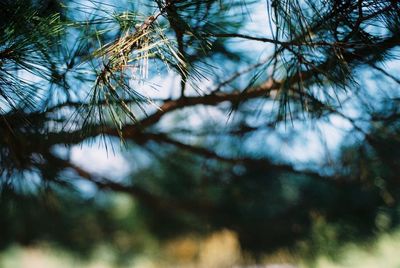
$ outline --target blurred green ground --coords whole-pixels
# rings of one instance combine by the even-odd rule
[[[206,268],[244,267],[256,264],[251,257],[247,257],[241,252],[236,234],[227,230],[223,230],[210,235],[205,238],[184,237],[154,247],[154,249],[133,258],[130,262],[123,265],[116,265],[112,251],[104,247],[97,250],[89,260],[82,260],[65,252],[53,249],[49,245],[27,248],[13,247],[0,254],[0,267],[5,268],[106,268],[120,267],[147,268],[172,267]],[[375,267],[396,268],[400,267],[400,230],[389,234],[382,234],[376,241],[362,245],[349,244],[343,247],[340,253],[333,258],[323,254],[319,255],[313,263],[307,262],[299,256],[295,256],[283,250],[264,257],[256,263],[265,267],[279,267],[270,264],[289,264],[299,267],[333,268],[340,267],[364,268]]]

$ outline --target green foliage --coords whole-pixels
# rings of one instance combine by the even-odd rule
[[[59,13],[55,13],[48,15],[41,14],[40,11],[31,6],[27,1],[3,1],[0,5],[1,12],[0,15],[3,19],[0,25],[0,75],[1,79],[0,90],[0,112],[7,112],[11,109],[15,110],[22,109],[33,109],[42,90],[38,84],[41,81],[48,81],[52,79],[53,75],[52,71],[55,67],[56,62],[52,55],[57,47],[62,30],[62,26]]]
[[[15,242],[27,245],[47,241],[87,255],[96,246],[103,243],[114,245],[122,257],[141,249],[152,239],[168,239],[191,233],[205,234],[212,231],[228,228],[237,232],[242,248],[257,254],[283,247],[302,250],[311,256],[323,251],[332,255],[344,242],[368,239],[378,233],[391,230],[399,225],[398,211],[400,159],[398,77],[382,64],[397,62],[400,42],[400,8],[396,1],[322,1],[164,0],[123,2],[6,0],[0,3],[0,212],[0,247],[5,248]],[[327,163],[306,163],[309,169],[301,168],[283,156],[282,149],[305,137],[298,133],[288,134],[287,118],[291,119],[292,127],[301,126],[300,133],[313,123],[329,122],[336,117],[350,125],[346,142]],[[86,170],[70,156],[71,148],[98,137],[114,149],[115,138],[124,142],[128,160],[137,165],[130,176],[117,180]],[[113,202],[121,198],[102,193],[106,190],[120,192],[135,198],[117,207],[132,204],[119,214]],[[267,19],[259,27],[265,37],[249,28],[253,13],[259,13],[262,7]],[[96,193],[90,196],[77,186],[83,179]],[[382,75],[375,79],[377,85],[373,87],[370,73]],[[172,84],[171,88],[156,86],[159,81]]]

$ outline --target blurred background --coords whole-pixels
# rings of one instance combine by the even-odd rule
[[[3,0],[0,4],[0,213],[0,267],[328,267],[400,267],[400,206],[400,90],[400,8],[396,1],[346,1],[170,0],[105,1],[85,0]]]

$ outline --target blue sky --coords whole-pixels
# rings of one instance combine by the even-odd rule
[[[313,164],[324,164],[334,161],[337,151],[344,137],[360,135],[353,128],[349,121],[338,115],[330,115],[321,120],[309,119],[305,116],[305,120],[279,125],[275,131],[261,131],[252,139],[243,145],[246,151],[265,153],[270,156],[277,155],[282,160],[294,163],[297,167],[307,167]],[[146,163],[146,160],[140,160],[140,155],[132,162],[130,155],[128,161],[126,148],[120,145],[118,141],[113,142],[113,150],[108,149],[98,140],[93,143],[74,146],[71,150],[72,161],[90,171],[115,179],[119,179],[129,174],[132,168],[139,168],[141,163]],[[176,116],[184,113],[186,126],[193,128],[200,127],[211,122],[223,122],[222,126],[229,124],[229,120],[234,120],[221,110],[214,107],[196,107],[193,112],[182,111],[165,117],[160,125],[166,129],[176,127]],[[179,77],[172,72],[165,76],[155,75],[145,84],[140,84],[140,92],[151,98],[177,97],[179,93]],[[270,28],[268,24],[267,1],[260,1],[257,5],[251,6],[248,13],[249,19],[247,24],[240,33],[249,34],[256,36],[271,37]],[[231,46],[237,50],[242,50],[251,53],[250,57],[261,59],[266,58],[273,49],[273,45],[254,41],[241,40],[231,42]],[[360,81],[360,87],[367,87],[369,92],[373,92],[377,86],[377,80],[368,72],[359,77],[366,78]],[[360,111],[353,101],[344,102],[342,112],[349,117],[357,116]],[[216,86],[214,81],[204,79],[198,83],[204,92]],[[393,61],[387,63],[386,67],[395,73],[400,71],[399,64]],[[277,109],[277,103],[269,103],[261,108],[267,110]],[[196,142],[193,138],[185,137],[185,142]],[[192,89],[189,94],[194,95],[199,93]],[[221,71],[217,62],[215,72]],[[158,107],[149,107],[150,110],[154,110]],[[256,116],[253,122],[258,122]],[[351,97],[350,91],[348,96],[341,97]]]

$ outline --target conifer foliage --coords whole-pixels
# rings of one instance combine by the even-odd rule
[[[257,236],[250,233],[254,226],[241,222],[241,211],[252,215],[265,212],[264,223],[278,222],[287,215],[297,215],[291,229],[295,233],[280,244],[307,234],[309,221],[307,213],[293,213],[300,210],[318,210],[331,220],[340,214],[332,199],[321,205],[303,195],[310,191],[318,198],[322,198],[308,186],[315,180],[317,187],[343,187],[348,192],[370,199],[371,214],[361,211],[366,218],[376,216],[380,207],[395,208],[399,194],[397,175],[400,168],[398,157],[389,147],[399,145],[399,78],[397,70],[400,40],[400,4],[394,0],[175,0],[102,1],[52,0],[2,0],[0,4],[0,157],[1,196],[39,195],[44,191],[80,191],[77,182],[84,180],[98,189],[127,193],[163,216],[168,211],[197,214],[202,221],[214,223],[216,228],[228,225],[238,231],[249,244]],[[286,160],[284,156],[267,151],[275,145],[259,146],[268,136],[285,138],[281,128],[290,129],[299,124],[329,122],[333,118],[339,118],[348,124],[349,137],[334,160],[316,164],[310,170],[298,169],[295,163]],[[165,174],[156,174],[145,164],[121,182],[90,172],[70,160],[69,151],[75,146],[99,140],[111,149],[120,141],[125,150],[141,156],[129,160],[140,164],[139,158],[148,157],[156,170],[165,170]],[[294,205],[280,195],[275,200],[260,189],[282,189],[260,177],[281,180],[285,175],[300,194]],[[244,188],[258,196],[254,202],[283,202],[281,208],[259,207],[258,211],[250,208],[249,194]],[[200,175],[187,175],[194,163],[202,167]],[[228,222],[217,216],[219,211],[226,211],[232,221]],[[371,219],[364,227],[369,230],[376,227]],[[188,226],[182,218],[169,215],[176,221]],[[249,182],[236,182],[246,176],[253,178]],[[354,220],[346,214],[343,219],[355,224]],[[149,181],[140,181],[139,176],[154,178]],[[305,138],[293,133],[292,140]],[[207,113],[219,118],[212,121]],[[399,220],[392,212],[393,223]],[[341,198],[340,191],[336,188],[337,198]],[[15,199],[22,202],[32,197]],[[168,181],[169,173],[177,173]],[[354,212],[361,208],[354,204]],[[200,124],[193,123],[194,116]]]

